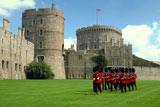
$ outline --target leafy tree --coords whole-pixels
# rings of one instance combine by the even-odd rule
[[[54,75],[51,70],[50,66],[48,65],[43,61],[37,61],[39,62],[34,61],[32,62],[26,67],[25,71],[27,79],[50,79],[54,77]]]
[[[108,62],[105,56],[100,54],[97,56],[95,56],[91,57],[91,61],[97,66],[101,67],[103,69],[107,66]]]

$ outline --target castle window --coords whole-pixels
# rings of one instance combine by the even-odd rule
[[[2,45],[3,43],[3,38],[2,40]]]
[[[6,68],[9,69],[9,61],[7,61],[6,64]]]
[[[35,25],[36,24],[36,20],[34,18],[32,21],[32,25]]]
[[[15,65],[15,71],[17,71],[17,62]]]
[[[27,29],[26,33],[26,37],[29,37],[29,31]]]
[[[43,24],[43,19],[41,19],[40,22],[40,24]]]
[[[43,36],[43,30],[41,29],[39,33],[40,36]]]
[[[21,71],[21,65],[19,65],[19,71]]]
[[[79,55],[78,58],[80,60],[82,60],[82,55]]]
[[[119,65],[119,62],[118,64],[119,60],[117,58],[117,65]]]
[[[4,69],[4,63],[5,63],[3,59],[2,61],[2,69]]]
[[[40,44],[40,49],[44,48],[43,47],[43,45],[41,41],[40,43],[39,46]]]
[[[38,61],[44,61],[45,60],[45,56],[43,55],[38,55],[37,57]]]
[[[112,65],[114,65],[114,59],[112,59]]]
[[[97,47],[96,43],[94,46],[94,49],[98,48]]]

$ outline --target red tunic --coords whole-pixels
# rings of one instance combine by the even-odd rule
[[[136,74],[132,74],[132,81],[135,82],[137,77],[137,75]]]
[[[105,82],[106,80],[106,82],[110,82],[111,80],[111,75],[110,74],[106,74]]]
[[[126,84],[127,82],[127,78],[128,78],[127,74],[124,74],[124,80],[123,78],[122,83]]]
[[[116,83],[117,75],[116,74],[114,75],[115,74],[111,75],[111,83]]]
[[[96,83],[97,83],[101,84],[102,74],[103,73],[97,73],[96,78]]]

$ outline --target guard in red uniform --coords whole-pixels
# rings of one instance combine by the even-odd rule
[[[101,78],[102,80],[102,69],[99,69],[97,74],[96,75],[96,86],[100,92],[101,93],[102,93],[101,82],[102,82]],[[97,93],[97,92],[96,91],[96,93]]]
[[[119,87],[121,91],[122,94],[123,92],[123,82],[122,84],[124,72],[124,68],[120,68],[119,73]]]
[[[127,86],[130,92],[130,78],[131,80],[130,72],[130,68],[128,68],[127,71]]]
[[[136,82],[137,74],[136,76],[135,70],[136,69],[132,68],[133,72],[132,77],[133,78],[132,81],[134,82],[132,82],[135,87],[135,89],[137,89]]]
[[[111,68],[106,68],[105,71],[106,72],[105,75],[105,90],[107,90],[107,85],[109,90],[110,88],[110,84],[111,76],[110,72]]]
[[[127,80],[127,73],[126,69],[125,69],[122,79],[122,86],[125,92],[127,92],[126,86]]]
[[[111,74],[111,93],[113,91],[113,87],[114,85],[114,89],[117,91],[116,83],[117,81],[117,76],[115,72],[115,69],[112,69]]]
[[[97,92],[96,89],[97,91],[96,82],[96,76],[97,72],[96,71],[96,67],[94,67],[93,70],[93,92],[97,93],[95,92]]]

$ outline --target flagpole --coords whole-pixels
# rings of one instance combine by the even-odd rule
[[[96,24],[98,24],[98,11],[96,9]]]

